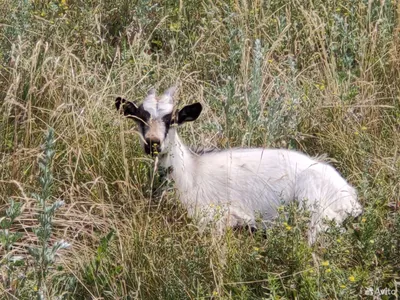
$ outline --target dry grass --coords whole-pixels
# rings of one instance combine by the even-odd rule
[[[39,191],[38,159],[42,152],[43,136],[48,127],[54,128],[56,152],[52,169],[55,180],[53,196],[67,202],[57,213],[54,222],[52,241],[63,238],[73,245],[61,253],[46,281],[48,298],[87,299],[191,299],[195,298],[230,299],[309,299],[358,298],[369,287],[393,290],[398,296],[400,233],[400,75],[400,2],[289,1],[203,1],[200,5],[194,2],[124,1],[98,3],[93,1],[14,2],[6,0],[0,9],[0,140],[0,212],[4,212],[10,198],[23,203],[22,213],[9,230],[24,233],[11,251],[26,255],[27,246],[37,243],[33,231],[37,207],[31,193]],[[200,120],[181,129],[188,144],[220,147],[245,146],[291,147],[315,155],[327,154],[333,164],[357,189],[366,211],[361,220],[349,222],[349,230],[342,234],[333,227],[310,249],[304,237],[308,214],[295,207],[285,208],[293,218],[288,220],[283,213],[266,237],[231,231],[220,241],[207,234],[200,236],[179,205],[174,190],[153,172],[153,161],[142,153],[133,124],[121,118],[112,106],[118,95],[138,102],[152,85],[161,90],[178,81],[179,87],[177,105],[199,101],[206,107]],[[25,265],[15,267],[11,284],[7,284],[8,264],[0,260],[0,290],[6,299],[29,298],[35,295],[35,273],[30,256],[25,256]],[[15,283],[25,277],[23,287],[15,291]],[[312,251],[317,257],[317,265],[312,258]]]

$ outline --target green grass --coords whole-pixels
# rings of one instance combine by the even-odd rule
[[[39,157],[43,151],[44,134],[50,127],[54,129],[54,155],[51,168],[53,183],[48,205],[59,199],[66,203],[55,213],[49,247],[61,238],[72,245],[57,254],[42,283],[45,299],[80,299],[359,299],[368,287],[400,293],[400,228],[400,4],[396,1],[201,1],[78,1],[21,1],[3,0],[0,10],[0,215],[13,237],[0,245],[0,299],[29,299],[37,295],[38,262],[27,253],[28,248],[39,246],[34,234],[39,211],[32,193],[41,194]],[[308,213],[295,206],[282,208],[280,216],[265,236],[230,231],[221,238],[199,233],[180,205],[172,184],[163,184],[160,177],[153,173],[154,161],[142,153],[133,123],[123,119],[114,109],[114,98],[120,95],[139,103],[151,86],[161,90],[177,82],[179,86],[176,105],[200,101],[205,108],[199,121],[181,128],[181,134],[188,144],[220,147],[259,146],[297,149],[311,155],[327,155],[332,163],[357,190],[365,211],[360,219],[347,221],[345,233],[332,225],[311,248],[307,245],[306,230]],[[6,212],[10,205],[9,199],[22,204],[20,215],[11,218]],[[9,262],[11,256],[22,256],[22,263]]]

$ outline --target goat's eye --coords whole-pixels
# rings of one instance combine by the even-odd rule
[[[163,117],[163,122],[167,124],[170,124],[171,123],[172,115],[173,114],[168,114]]]
[[[138,117],[136,118],[135,119],[135,120],[138,125],[142,125],[146,126],[147,125],[147,121],[146,123],[145,119]]]

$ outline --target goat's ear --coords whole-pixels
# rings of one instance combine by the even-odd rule
[[[177,113],[177,120],[178,125],[183,124],[183,123],[196,120],[199,116],[202,110],[202,105],[199,103],[193,103],[195,104],[188,105],[184,107],[180,110]]]
[[[117,110],[124,114],[124,116],[130,116],[128,115],[136,116],[137,114],[138,108],[135,104],[120,97],[117,97],[115,101],[115,105]]]

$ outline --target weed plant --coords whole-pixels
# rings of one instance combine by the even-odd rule
[[[315,0],[193,1],[152,0],[80,1],[76,0],[24,1],[2,0],[0,9],[0,299],[30,299],[34,296],[50,299],[349,299],[369,298],[366,292],[390,291],[390,295],[378,295],[384,299],[399,297],[400,252],[400,3],[396,1]],[[139,102],[153,85],[160,91],[176,83],[178,87],[177,106],[200,101],[205,108],[199,120],[180,129],[183,138],[189,145],[221,148],[238,147],[275,147],[295,149],[329,161],[357,190],[364,212],[357,220],[348,220],[344,230],[331,223],[313,246],[308,246],[305,233],[309,213],[298,206],[281,207],[279,216],[264,233],[250,234],[246,231],[228,231],[221,239],[209,234],[200,235],[182,207],[172,184],[166,184],[154,174],[154,160],[142,153],[135,128],[115,111],[114,100],[118,95]],[[45,143],[53,149],[43,151],[43,134],[51,126],[54,136]]]

